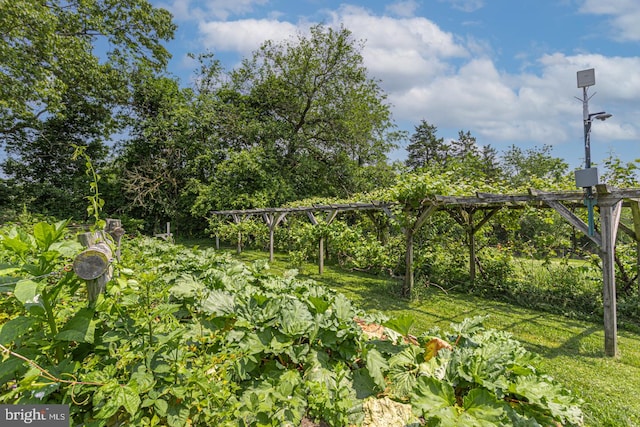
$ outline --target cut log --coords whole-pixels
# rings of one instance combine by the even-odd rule
[[[111,262],[112,258],[112,251],[108,244],[104,242],[101,242],[94,244],[76,256],[73,265],[74,272],[81,278],[85,280],[94,280],[106,273]]]

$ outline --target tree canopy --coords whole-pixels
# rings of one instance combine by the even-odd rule
[[[0,75],[0,132],[5,138],[20,139],[28,129],[37,129],[39,122],[53,115],[65,114],[70,93],[90,104],[114,104],[127,88],[127,76],[140,62],[159,69],[165,66],[170,55],[160,42],[172,39],[175,27],[167,10],[154,8],[145,0],[124,0],[115,3],[103,0],[36,1],[26,0],[0,1],[0,26],[3,30],[0,42],[0,66],[3,71]],[[97,56],[98,44],[105,48],[104,57]]]

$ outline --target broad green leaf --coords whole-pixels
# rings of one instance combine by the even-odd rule
[[[134,416],[139,407],[141,402],[140,398],[138,394],[132,387],[128,386],[124,386],[119,389],[119,394],[116,395],[116,399],[122,402],[122,404],[129,414]]]
[[[210,291],[210,292],[206,299],[201,303],[201,308],[205,313],[219,317],[229,316],[235,313],[235,299],[233,295],[224,291],[215,289]]]
[[[383,323],[384,326],[389,328],[397,332],[403,336],[408,336],[410,329],[414,323],[415,319],[413,315],[408,314],[404,314],[399,316],[394,317]]]
[[[54,242],[49,246],[49,250],[54,251],[59,253],[63,256],[68,258],[72,258],[76,256],[83,248],[81,243],[75,240],[67,240],[61,241]]]
[[[343,321],[352,321],[355,315],[355,312],[351,303],[344,294],[337,294],[333,302],[332,307],[338,320]]]
[[[16,376],[14,375],[26,366],[26,362],[22,360],[13,357],[9,357],[7,360],[3,360],[0,364],[0,382],[6,381],[6,380]]]
[[[470,391],[463,399],[463,407],[467,414],[477,420],[477,425],[484,426],[501,425],[508,420],[504,402],[498,401],[496,397],[486,389],[477,388]]]
[[[204,284],[197,280],[191,275],[184,275],[175,280],[174,284],[169,290],[170,294],[179,299],[188,298],[194,297],[205,288]]]
[[[372,378],[379,387],[383,390],[385,389],[386,385],[384,373],[388,368],[388,364],[386,360],[379,351],[374,348],[369,348],[366,352],[366,366]]]
[[[64,341],[70,341],[92,343],[94,342],[96,323],[93,318],[94,314],[94,310],[89,308],[83,308],[76,313],[64,326],[56,336],[56,339]]]
[[[307,299],[309,299],[316,311],[316,313],[321,314],[325,312],[330,307],[330,303],[324,299],[319,297],[311,296]]]
[[[60,235],[56,231],[53,225],[51,225],[45,222],[40,222],[35,225],[33,231],[34,236],[39,249],[45,251],[49,249],[50,245],[58,239]]]
[[[310,331],[314,323],[313,318],[306,305],[297,299],[288,299],[281,310],[280,323],[281,324],[280,329],[286,334],[290,336],[298,336]]]
[[[140,406],[141,402],[139,395],[128,385],[123,386],[119,385],[109,385],[105,387],[105,393],[108,397],[105,403],[96,416],[99,419],[106,419],[112,417],[122,406],[131,415],[133,416]]]
[[[138,393],[145,393],[152,389],[155,383],[154,377],[152,373],[146,371],[145,369],[141,367],[137,371],[132,374],[129,383]]]
[[[31,246],[26,242],[21,239],[17,236],[15,237],[4,237],[1,241],[4,247],[12,251],[21,257],[31,250]]]
[[[454,390],[452,386],[445,382],[429,377],[422,377],[418,378],[411,397],[411,403],[414,410],[418,416],[430,417],[432,413],[441,409],[454,406],[456,402]]]
[[[4,345],[8,345],[17,338],[27,332],[30,328],[34,327],[37,321],[33,318],[24,316],[20,316],[12,319],[0,326],[0,344]]]
[[[28,302],[33,301],[37,293],[38,283],[28,279],[17,281],[14,291],[15,296],[21,303],[25,304]]]
[[[166,416],[168,408],[168,404],[165,400],[161,399],[157,399],[154,403],[154,406],[158,414],[159,415],[163,417]]]
[[[357,399],[364,399],[368,397],[376,394],[379,390],[379,388],[372,378],[367,368],[361,368],[353,372],[353,386],[356,392]]]
[[[170,427],[182,427],[186,425],[189,414],[189,410],[184,404],[180,404],[170,403],[167,410],[167,422]]]

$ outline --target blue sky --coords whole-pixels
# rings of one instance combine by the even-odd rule
[[[228,70],[256,50],[263,41],[287,39],[317,23],[335,27],[344,26],[366,44],[362,53],[371,77],[379,80],[388,97],[398,127],[411,132],[423,119],[438,127],[438,136],[454,139],[460,130],[470,131],[481,145],[491,145],[501,152],[514,145],[524,148],[552,145],[552,155],[564,158],[572,167],[581,167],[585,157],[582,121],[581,89],[577,88],[576,71],[595,68],[596,85],[589,89],[591,112],[606,111],[614,115],[608,121],[594,123],[591,136],[591,157],[594,164],[602,163],[611,154],[625,161],[640,159],[640,0],[408,0],[400,1],[362,0],[330,1],[310,0],[151,0],[152,4],[170,10],[178,27],[175,39],[167,45],[173,56],[169,70],[188,86],[195,66],[186,53],[213,52]],[[402,158],[406,155],[402,149],[392,154],[392,158]]]

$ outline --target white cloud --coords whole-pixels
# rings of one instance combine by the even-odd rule
[[[603,15],[610,16],[610,23],[613,27],[613,37],[622,41],[640,41],[640,25],[637,24],[640,22],[640,3],[636,0],[585,0],[580,8],[580,12],[588,14]]]
[[[398,1],[387,6],[386,6],[385,10],[389,13],[401,17],[412,17],[419,6],[416,0],[407,0],[405,1]]]
[[[286,39],[295,34],[298,29],[295,25],[284,21],[246,19],[248,20],[226,21],[213,21],[200,24],[199,28],[202,38],[204,47],[215,51],[232,52],[238,52],[247,57],[265,41],[268,40],[278,41]]]
[[[541,68],[540,74],[511,74],[498,71],[490,58],[472,59],[458,68],[450,69],[436,78],[425,81],[413,80],[408,91],[391,93],[389,99],[395,106],[395,115],[415,123],[423,119],[442,128],[469,130],[482,141],[493,143],[514,143],[520,141],[538,141],[538,145],[543,143],[554,144],[579,140],[582,130],[582,108],[580,100],[582,93],[577,87],[576,71],[593,67],[597,70],[596,87],[592,88],[588,95],[598,94],[590,100],[590,112],[605,110],[615,115],[605,123],[599,122],[593,126],[593,137],[601,141],[624,140],[630,141],[640,139],[640,130],[636,124],[640,113],[636,103],[640,95],[640,75],[625,77],[630,70],[640,69],[640,58],[612,58],[599,55],[583,55],[569,56],[555,54],[541,57],[539,61]]]
[[[417,81],[423,81],[440,75],[450,68],[447,59],[469,57],[467,49],[456,41],[453,35],[442,30],[430,20],[423,18],[393,18],[385,16],[376,16],[359,7],[345,6],[331,14],[330,25],[336,27],[342,24],[352,32],[355,38],[365,40],[365,48],[362,53],[365,65],[372,77],[384,81],[386,90],[406,90]]]

